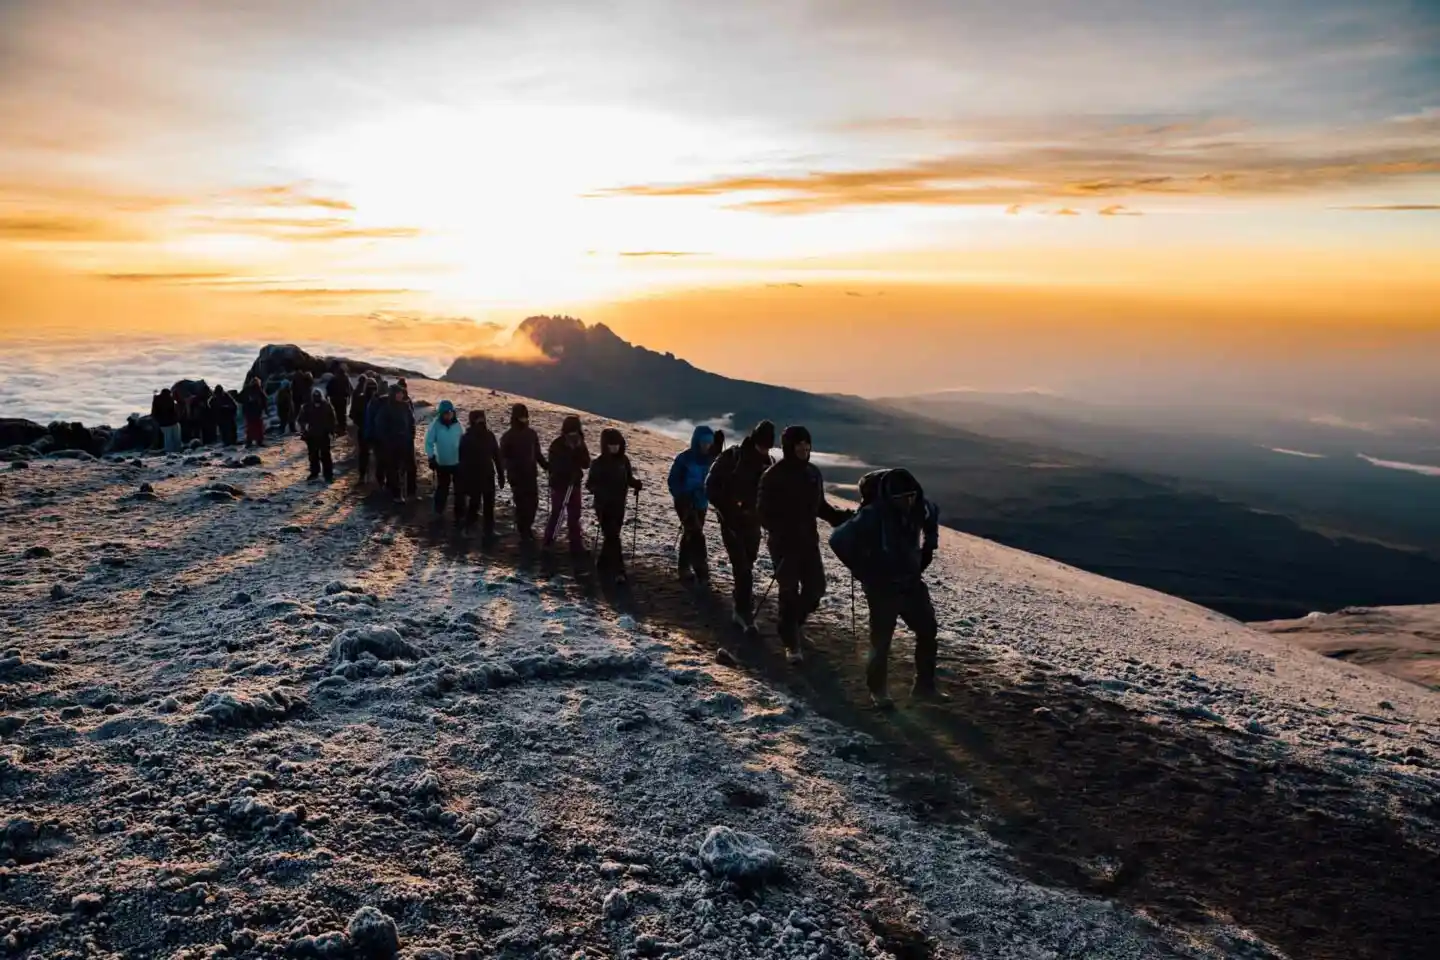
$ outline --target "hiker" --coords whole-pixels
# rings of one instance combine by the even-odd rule
[[[358,458],[358,471],[360,483],[366,481],[370,464],[372,446],[367,429],[367,422],[370,405],[376,400],[376,383],[373,379],[365,378],[356,392],[352,403],[350,416],[356,427],[356,439]]]
[[[169,453],[179,452],[182,447],[182,436],[176,401],[170,388],[165,388],[152,398],[151,415],[161,434],[164,452]]]
[[[388,397],[376,413],[374,431],[376,448],[382,450],[385,468],[385,485],[397,502],[403,504],[418,494],[414,446],[414,420],[404,387],[397,382],[390,389]]]
[[[713,457],[715,430],[701,424],[694,429],[689,448],[675,457],[668,475],[668,488],[681,524],[678,546],[678,575],[683,582],[692,578],[700,587],[709,582],[708,545],[703,530],[708,508],[705,480]]]
[[[313,375],[308,371],[299,369],[290,377],[292,397],[298,404],[303,404],[311,397],[316,385]]]
[[[590,468],[585,487],[593,494],[593,504],[602,537],[602,544],[597,563],[597,569],[614,577],[615,583],[622,585],[627,582],[621,539],[625,519],[627,500],[632,491],[637,494],[643,489],[642,483],[634,474],[633,468],[627,455],[625,438],[619,430],[608,427],[601,432],[599,455]]]
[[[585,444],[582,425],[579,416],[570,415],[564,418],[560,435],[550,444],[548,473],[550,492],[550,513],[546,524],[543,545],[547,549],[554,545],[561,514],[566,514],[568,543],[571,552],[577,554],[585,550],[580,514],[582,507],[582,486],[586,469],[591,465],[591,455]]]
[[[332,366],[332,375],[326,387],[326,394],[333,407],[335,418],[334,432],[337,437],[343,435],[351,391],[351,385],[346,367],[343,363],[336,361]]]
[[[215,443],[217,438],[217,424],[214,410],[212,404],[213,393],[209,385],[203,385],[197,397],[196,414],[199,422],[202,444],[207,446]]]
[[[435,475],[434,510],[437,516],[443,514],[460,461],[460,447],[465,429],[460,425],[454,404],[449,400],[440,400],[436,416],[432,420],[425,434],[423,445],[428,464]],[[463,518],[463,499],[457,495],[455,505],[457,525]]]
[[[253,378],[241,395],[240,400],[241,411],[245,422],[245,447],[264,446],[265,421],[268,410],[268,398],[258,376]]]
[[[907,469],[873,471],[860,479],[861,507],[854,517],[834,530],[829,540],[832,550],[860,581],[869,607],[871,649],[867,669],[867,685],[874,703],[883,709],[893,705],[887,690],[888,659],[897,619],[904,621],[915,634],[915,678],[911,695],[925,699],[948,699],[936,688],[937,622],[930,594],[922,575],[932,562],[938,542],[938,508],[924,497],[921,486]]]
[[[778,594],[780,637],[792,664],[803,662],[801,646],[805,621],[817,609],[826,589],[825,573],[820,551],[816,520],[821,517],[834,528],[848,520],[854,513],[831,506],[825,498],[823,479],[818,469],[810,463],[812,440],[805,426],[786,426],[781,436],[782,460],[766,470],[761,479],[757,507],[761,524],[767,533],[768,545],[775,571]]]
[[[181,444],[182,448],[198,437],[198,418],[195,406],[195,398],[189,391],[187,382],[185,390],[172,390],[172,396],[176,403],[177,418],[181,432]]]
[[[549,470],[549,462],[542,451],[538,434],[529,425],[529,414],[526,405],[517,403],[511,408],[510,427],[500,439],[501,458],[510,483],[515,512],[515,521],[520,541],[527,542],[534,540],[533,527],[539,504],[538,470]]]
[[[324,479],[328,483],[333,481],[333,467],[331,451],[331,437],[334,425],[334,411],[319,388],[312,390],[310,401],[301,409],[298,420],[308,452],[310,470],[308,480],[315,481],[323,469]]]
[[[349,420],[355,427],[358,442],[361,427],[363,423],[364,407],[367,402],[366,392],[372,382],[368,375],[362,375],[357,382],[351,398],[349,409]]]
[[[297,415],[296,404],[297,400],[308,401],[308,397],[296,397],[292,391],[292,383],[288,380],[282,380],[280,387],[276,394],[275,401],[276,412],[279,422],[278,432],[283,435],[288,433],[295,432],[297,425]]]
[[[472,410],[469,415],[469,426],[460,442],[459,455],[459,468],[456,479],[456,518],[463,516],[463,529],[472,529],[477,518],[483,514],[482,538],[487,544],[495,540],[494,510],[497,487],[503,489],[506,479],[498,440],[488,427],[484,411]]]
[[[770,420],[762,420],[741,443],[721,452],[712,465],[706,480],[707,496],[716,513],[733,576],[734,623],[740,629],[753,637],[757,632],[753,602],[754,584],[753,569],[758,558],[762,535],[757,506],[761,477],[775,463],[769,452],[775,443],[775,426]]]
[[[388,475],[388,460],[385,447],[379,440],[377,423],[380,419],[380,415],[390,403],[389,386],[382,382],[376,386],[375,395],[368,401],[362,431],[368,450],[374,459],[374,471],[375,481],[378,486],[385,486]]]
[[[227,446],[233,446],[237,441],[237,407],[234,398],[218,383],[210,397],[209,406],[222,443]]]

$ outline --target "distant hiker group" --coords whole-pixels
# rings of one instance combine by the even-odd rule
[[[923,575],[933,560],[938,538],[938,510],[906,469],[876,470],[861,477],[859,510],[838,509],[826,499],[823,476],[811,461],[812,437],[804,426],[790,425],[779,435],[780,459],[775,461],[776,425],[765,419],[738,443],[726,448],[724,433],[703,425],[695,428],[688,447],[674,457],[665,484],[677,518],[676,572],[680,580],[704,588],[711,578],[705,526],[713,509],[733,579],[733,622],[748,637],[757,637],[756,615],[771,587],[777,588],[778,632],[789,662],[801,664],[807,622],[819,608],[827,586],[817,521],[832,527],[828,545],[863,589],[870,613],[870,656],[866,681],[876,704],[888,708],[888,659],[896,622],[904,621],[916,636],[914,695],[936,699],[936,615]],[[506,432],[496,438],[483,410],[471,410],[464,425],[452,401],[442,399],[424,433],[422,449],[434,478],[433,509],[438,518],[451,504],[456,525],[467,531],[479,526],[485,544],[496,542],[496,493],[510,485],[516,533],[523,544],[535,541],[542,471],[550,497],[541,539],[544,549],[553,548],[563,519],[569,550],[585,555],[583,496],[588,491],[601,539],[595,568],[618,585],[627,582],[623,536],[629,500],[645,489],[628,456],[625,436],[613,427],[601,431],[598,455],[592,457],[579,416],[565,416],[559,434],[545,447],[531,425],[526,404],[513,404]],[[390,384],[378,375],[362,375],[353,389],[344,366],[336,365],[322,384],[307,372],[282,381],[273,401],[280,434],[298,430],[309,451],[309,480],[334,480],[331,440],[353,426],[359,481],[373,479],[400,505],[417,498],[416,410],[403,377]],[[237,443],[237,408],[248,446],[264,445],[269,398],[258,376],[236,395],[202,385],[179,396],[168,388],[155,396],[151,410],[166,452],[179,450],[193,437]],[[757,605],[754,573],[763,541],[768,547],[774,576]]]

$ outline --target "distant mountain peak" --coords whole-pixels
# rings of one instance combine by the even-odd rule
[[[622,339],[603,323],[587,324],[581,319],[563,315],[536,315],[528,318],[519,325],[512,337],[512,344],[516,339],[529,340],[545,356],[555,360],[599,349],[638,349]]]

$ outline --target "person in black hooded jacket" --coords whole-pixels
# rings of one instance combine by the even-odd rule
[[[852,511],[838,509],[826,501],[822,474],[810,461],[812,443],[809,431],[804,426],[788,426],[781,435],[782,460],[766,470],[760,481],[757,505],[760,521],[766,532],[777,584],[781,638],[792,664],[803,661],[800,645],[805,621],[818,607],[827,587],[816,522],[821,517],[834,528],[854,516]]]
[[[733,575],[734,623],[751,636],[756,632],[753,604],[753,568],[759,554],[762,532],[757,507],[761,477],[775,463],[769,452],[775,443],[775,425],[765,419],[739,444],[724,450],[711,466],[705,483],[709,504],[716,512]]]
[[[343,363],[335,362],[332,366],[332,375],[326,386],[326,395],[333,408],[335,416],[334,434],[338,437],[344,434],[346,417],[349,406],[352,388],[347,369]]]
[[[550,512],[545,528],[543,546],[549,548],[554,545],[561,515],[566,517],[568,546],[573,555],[586,551],[580,514],[583,506],[582,488],[586,471],[591,464],[591,455],[585,443],[582,423],[578,416],[568,415],[563,419],[560,435],[551,443],[548,456],[548,475],[550,491]]]
[[[628,496],[633,492],[637,494],[644,486],[636,476],[626,452],[626,440],[618,429],[607,428],[602,431],[600,441],[601,452],[590,467],[585,487],[593,496],[593,503],[602,537],[602,544],[596,568],[614,576],[616,583],[623,584],[627,580],[621,539],[625,518]]]
[[[534,540],[533,527],[539,505],[539,470],[549,470],[549,463],[542,450],[538,434],[529,425],[529,414],[526,405],[517,403],[512,407],[509,428],[500,439],[501,458],[511,487],[517,531],[522,542]]]
[[[456,489],[456,513],[468,530],[483,512],[482,536],[487,542],[495,538],[494,510],[497,487],[503,489],[506,479],[498,441],[488,427],[484,411],[472,410],[469,415],[469,426],[460,442]]]
[[[238,439],[237,416],[238,409],[235,400],[222,385],[217,384],[209,400],[209,407],[219,433],[220,441],[227,446],[234,446]]]

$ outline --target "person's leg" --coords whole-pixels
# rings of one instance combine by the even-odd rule
[[[826,591],[826,582],[823,562],[818,544],[807,546],[800,558],[799,568],[797,572],[801,579],[800,617],[802,627],[805,620],[819,608],[820,601]]]
[[[437,466],[434,472],[435,476],[435,487],[433,499],[434,511],[438,515],[443,514],[449,496],[451,473],[450,468]]]
[[[933,694],[936,690],[936,663],[938,655],[938,626],[932,600],[927,586],[922,583],[903,594],[898,613],[915,635],[915,673],[914,690],[919,695]]]
[[[319,475],[320,469],[320,465],[319,444],[313,437],[307,436],[303,439],[306,445],[309,465],[309,473],[308,480],[314,480]]]
[[[733,582],[732,596],[735,620],[747,624],[753,619],[753,570],[747,563],[745,547],[742,534],[728,525],[721,524],[722,543],[731,566]]]
[[[398,457],[393,450],[387,450],[384,455],[383,468],[385,487],[393,498],[400,499],[401,493]]]
[[[784,552],[776,550],[772,544],[771,555],[775,571],[780,639],[787,650],[798,646],[798,636],[800,600],[800,579],[794,562],[789,560]]]
[[[512,496],[515,509],[515,519],[518,534],[522,540],[530,540],[534,538],[533,528],[538,508],[538,487],[535,481],[521,481],[517,484],[512,482]]]
[[[493,481],[481,489],[479,496],[482,527],[482,535],[487,538],[493,538],[495,534],[495,511],[496,491]],[[472,522],[475,509],[472,504]]]
[[[320,439],[319,443],[320,449],[320,460],[323,474],[326,481],[333,481],[334,473],[330,438],[328,436]]]
[[[691,566],[695,573],[697,580],[703,583],[708,582],[709,578],[708,553],[708,543],[704,528],[707,516],[707,511],[702,509],[695,512],[692,518],[691,541]]]
[[[553,545],[562,511],[563,511],[567,492],[563,489],[552,489],[550,491],[550,509],[544,529],[543,544],[547,547]]]
[[[466,526],[470,506],[478,500],[478,495],[467,489],[457,476],[454,486],[454,516],[457,526]]]
[[[370,452],[368,443],[362,438],[357,438],[358,477],[361,482],[365,481],[367,476],[370,459]]]
[[[880,700],[887,699],[888,665],[889,655],[898,613],[898,598],[892,593],[882,590],[865,590],[869,613],[870,651],[866,671],[867,686],[873,696]]]

